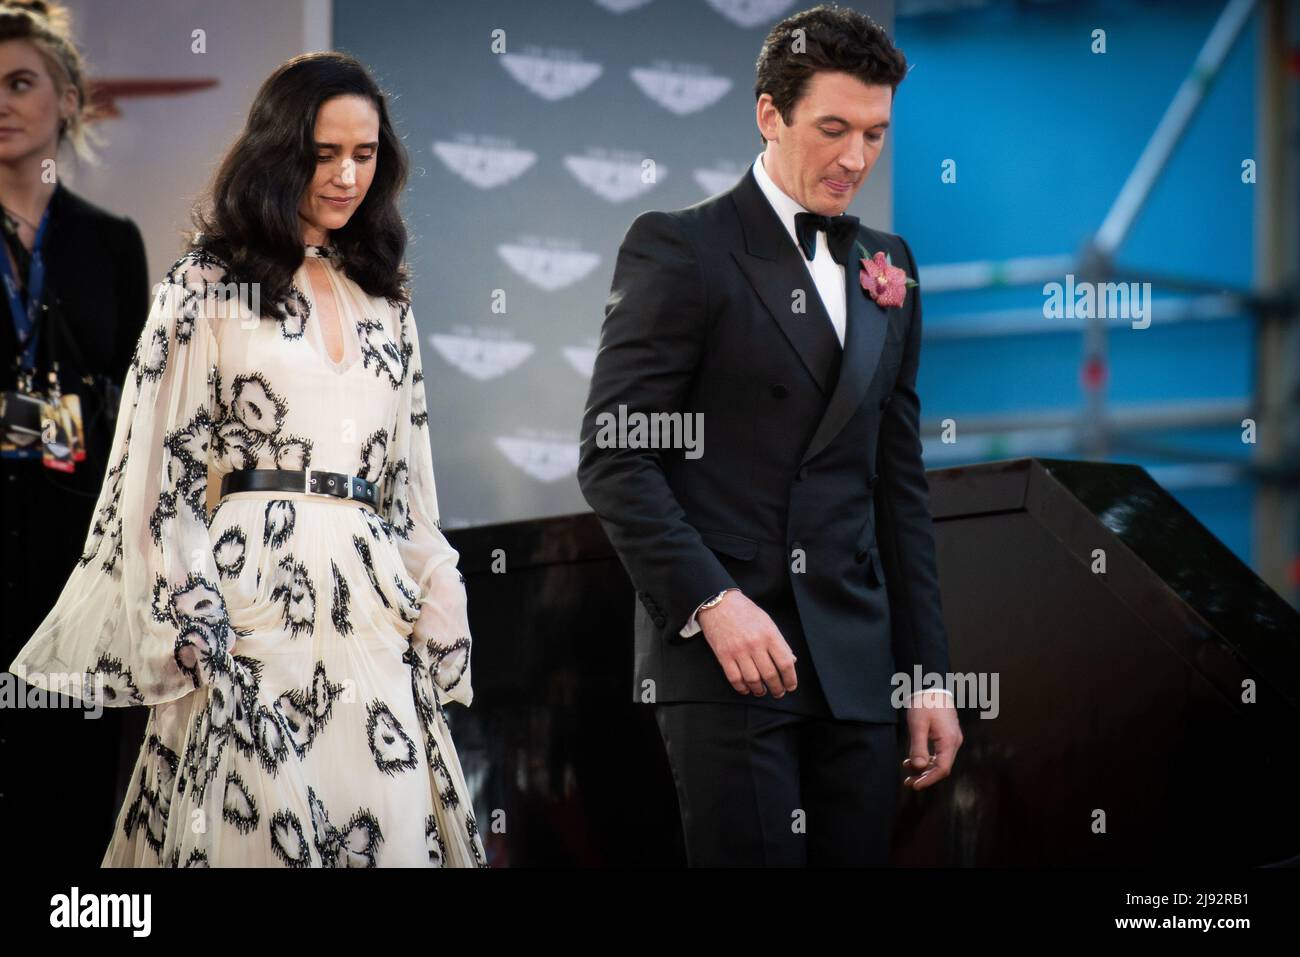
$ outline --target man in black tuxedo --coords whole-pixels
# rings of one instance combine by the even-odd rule
[[[634,699],[653,704],[675,778],[690,865],[878,865],[886,862],[898,789],[898,709],[906,705],[910,745],[905,786],[920,790],[947,776],[962,738],[950,692],[895,688],[894,674],[949,674],[915,389],[922,331],[918,288],[903,286],[897,266],[915,278],[916,262],[902,237],[865,228],[843,213],[878,157],[905,61],[880,28],[856,11],[822,6],[794,15],[772,29],[758,61],[756,118],[766,149],[732,190],[680,211],[643,213],[630,226],[619,252],[584,417],[578,479],[636,588]],[[664,449],[615,426],[673,413],[707,425],[701,449]]]

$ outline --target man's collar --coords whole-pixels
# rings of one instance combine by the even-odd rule
[[[795,214],[809,211],[778,187],[765,169],[764,153],[760,153],[754,162],[754,176],[761,190],[788,230],[793,234],[794,230]]]

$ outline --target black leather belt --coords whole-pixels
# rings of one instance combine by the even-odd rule
[[[245,469],[231,472],[222,477],[221,496],[246,491],[283,491],[325,495],[360,502],[378,510],[378,490],[376,484],[362,478],[334,472],[315,470]]]

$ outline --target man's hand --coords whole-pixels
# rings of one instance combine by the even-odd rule
[[[698,612],[697,620],[709,644],[722,667],[728,681],[738,693],[762,696],[769,688],[778,699],[797,687],[794,663],[796,659],[772,619],[739,590],[728,591],[719,604]]]
[[[932,785],[948,776],[963,740],[952,696],[933,692],[925,692],[912,698],[907,718],[910,741],[910,756],[903,763],[903,768],[911,773],[903,781],[904,786],[919,791]],[[929,744],[933,740],[936,752],[930,755]]]

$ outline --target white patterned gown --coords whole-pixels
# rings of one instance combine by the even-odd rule
[[[81,559],[52,611],[9,668],[35,685],[102,693],[106,705],[150,707],[146,736],[103,866],[487,866],[468,791],[444,716],[447,701],[471,704],[470,639],[458,555],[440,532],[418,337],[410,307],[365,295],[323,247],[308,246],[305,254],[325,262],[346,347],[341,363],[330,360],[313,313],[306,263],[295,274],[292,294],[272,318],[242,318],[214,292],[233,280],[220,260],[192,251],[174,265],[157,293],[125,384],[109,468]],[[380,510],[353,501],[297,492],[240,492],[219,500],[220,477],[239,468],[309,468],[367,477],[380,485]]]

